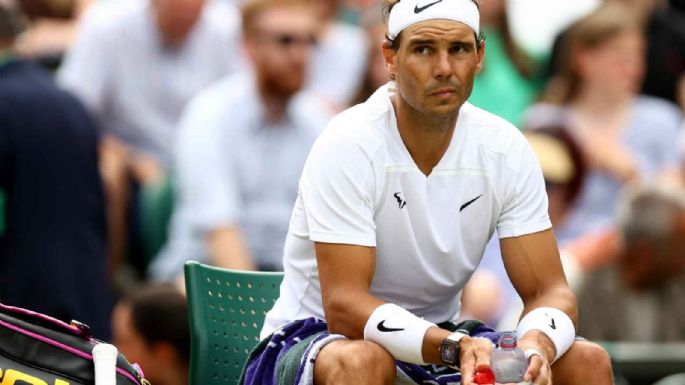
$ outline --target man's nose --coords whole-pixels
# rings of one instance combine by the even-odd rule
[[[436,78],[442,78],[451,76],[452,72],[452,66],[450,62],[448,52],[444,51],[439,51],[435,57],[435,61],[433,71],[433,76]]]

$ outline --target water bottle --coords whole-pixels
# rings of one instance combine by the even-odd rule
[[[525,356],[523,351],[517,347],[517,338],[515,332],[503,332],[500,337],[498,349],[494,350],[491,356],[491,366],[495,376],[496,382],[500,384],[513,383],[519,383],[524,381],[524,376],[528,367],[528,361]]]

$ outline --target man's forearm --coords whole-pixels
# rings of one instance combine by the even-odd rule
[[[255,270],[256,266],[254,264],[248,248],[241,231],[236,226],[217,229],[209,233],[206,240],[210,255],[213,264],[220,267],[239,270]]]
[[[577,323],[577,308],[575,296],[569,288],[563,284],[558,287],[553,287],[546,290],[538,297],[524,300],[524,310],[522,314],[522,318],[534,309],[544,307],[549,307],[561,310],[564,313],[570,318],[575,326]],[[530,347],[537,346],[551,362],[556,355],[556,349],[552,340],[542,331],[533,329],[519,337],[523,347]]]

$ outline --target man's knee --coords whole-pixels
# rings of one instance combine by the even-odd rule
[[[572,346],[570,353],[572,358],[573,356],[577,362],[587,363],[589,365],[598,369],[604,369],[611,370],[611,358],[605,349],[599,345],[595,343],[587,341],[576,341]]]
[[[396,376],[395,360],[386,350],[376,343],[365,341],[337,341],[328,345],[318,354],[315,364],[315,383],[318,385],[342,383],[359,378],[371,384],[393,384]]]
[[[563,356],[552,366],[555,383],[564,384],[575,384],[590,380],[598,384],[608,384],[613,383],[613,378],[611,362],[611,358],[604,348],[597,344],[587,341],[576,341],[565,355]],[[578,368],[592,368],[592,370],[578,370]]]

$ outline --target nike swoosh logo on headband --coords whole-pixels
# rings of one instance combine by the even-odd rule
[[[439,3],[443,1],[444,0],[438,0],[434,2],[421,7],[418,6],[418,4],[415,6],[414,11],[415,14],[418,14],[433,6],[434,5]]]

